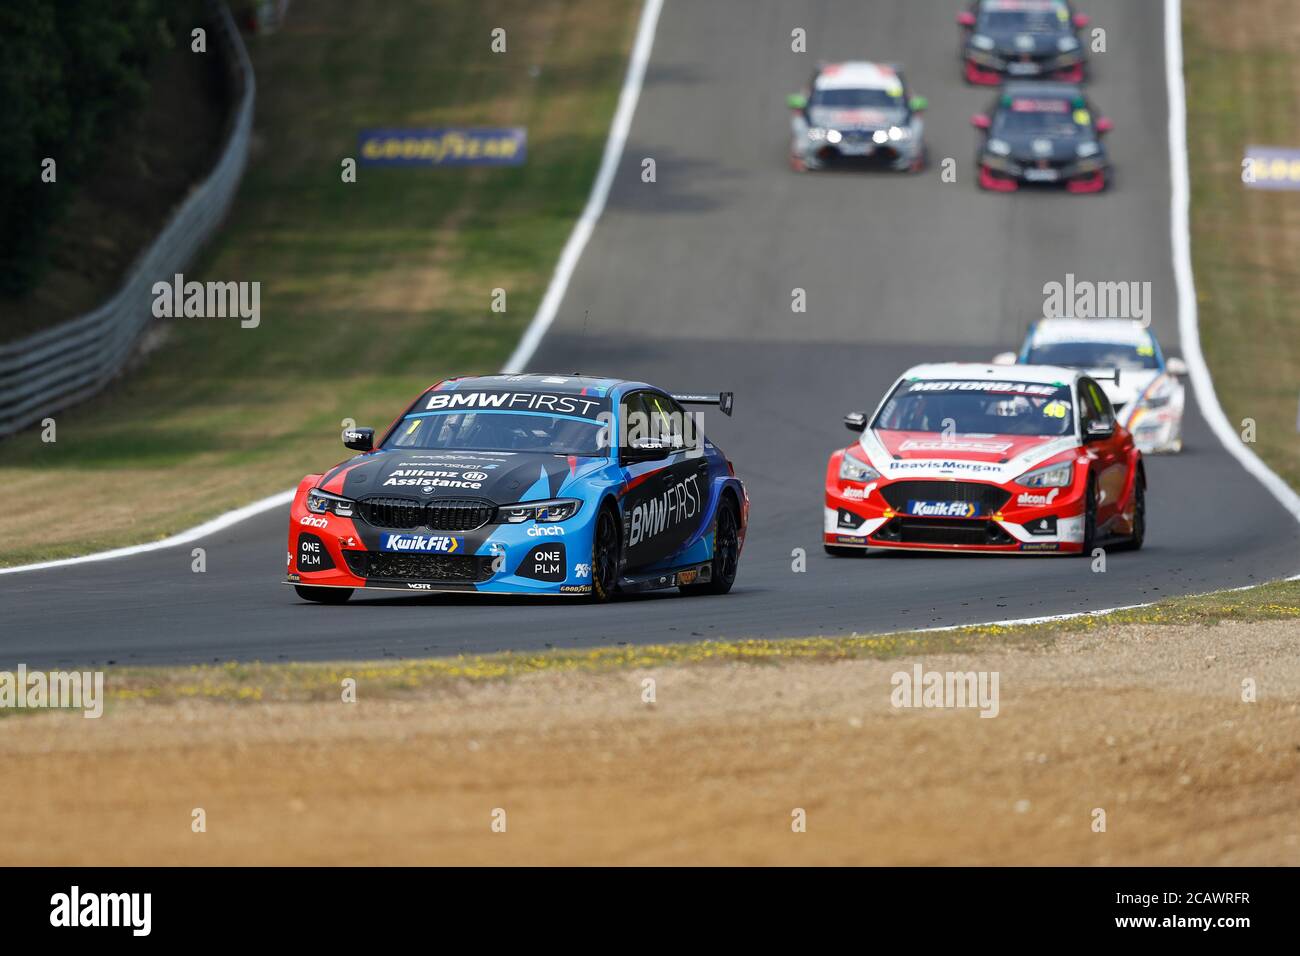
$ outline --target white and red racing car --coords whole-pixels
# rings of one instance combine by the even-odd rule
[[[872,417],[859,412],[845,416],[848,429],[862,434],[858,442],[830,455],[825,487],[824,546],[831,556],[854,555],[868,548],[1001,553],[1090,553],[1097,544],[1139,549],[1145,536],[1145,477],[1142,457],[1129,432],[1121,425],[1095,374],[1062,367],[952,363],[915,366],[898,379]]]

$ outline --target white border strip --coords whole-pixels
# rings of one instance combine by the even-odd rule
[[[518,373],[528,363],[554,320],[580,257],[605,207],[628,136],[650,56],[663,0],[645,0],[627,70],[597,176],[586,204],[567,241],[538,310],[503,370],[507,373]],[[0,575],[54,568],[131,556],[189,543],[272,509],[292,503],[295,490],[291,489],[221,515],[200,525],[161,540],[68,559],[62,559],[0,569]]]
[[[515,350],[501,371],[505,374],[517,374],[525,370],[554,320],[580,258],[605,207],[625,147],[650,57],[663,0],[645,0],[627,72],[606,143],[600,168],[587,202],[566,243],[541,303]]]
[[[1124,611],[1151,607],[1162,602],[1146,602],[1137,604],[1092,611],[1085,611],[1035,617],[994,621],[975,624],[962,624],[916,629],[913,633],[926,633],[956,631],[971,628],[1017,626],[1064,621],[1081,618],[1102,617]],[[1217,593],[1234,593],[1248,591],[1277,582],[1271,581],[1217,591],[1199,592],[1193,594],[1164,598],[1161,600],[1177,600]],[[1287,582],[1300,581],[1300,574],[1279,580]],[[909,633],[904,631],[892,633]]]
[[[1188,365],[1194,393],[1201,413],[1223,446],[1247,472],[1253,476],[1300,522],[1300,495],[1262,461],[1240,438],[1229,422],[1217,398],[1201,348],[1198,325],[1198,310],[1192,264],[1189,217],[1190,211],[1190,180],[1186,133],[1186,99],[1183,70],[1182,25],[1181,0],[1165,0],[1164,9],[1169,122],[1169,144],[1172,188],[1171,207],[1171,228],[1173,263],[1178,293],[1180,338],[1183,355]]]
[[[296,489],[291,489],[254,502],[172,536],[157,541],[66,559],[53,560],[39,563],[0,569],[0,575],[28,571],[33,571],[131,556],[186,544],[226,529],[244,520],[274,508],[288,505],[292,502]]]

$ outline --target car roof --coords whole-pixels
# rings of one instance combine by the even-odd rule
[[[531,373],[529,374],[466,376],[444,380],[433,387],[437,391],[480,389],[517,389],[523,391],[535,390],[555,394],[594,394],[603,395],[616,386],[622,384],[624,380],[602,377],[586,376],[579,373],[561,374]]]
[[[1051,384],[1073,382],[1083,374],[1080,370],[1054,366],[1024,365],[998,366],[986,363],[966,363],[955,362],[916,365],[903,373],[903,379],[1011,382],[1037,384]]]
[[[1069,342],[1103,342],[1139,345],[1148,345],[1153,338],[1149,328],[1141,321],[1125,319],[1061,319],[1043,319],[1035,324],[1030,334],[1031,341],[1035,344]]]
[[[901,80],[895,67],[891,65],[866,61],[845,61],[824,64],[820,67],[814,83],[814,89],[890,89],[900,84]]]
[[[1082,88],[1078,84],[1037,81],[1016,81],[1004,83],[1001,89],[1001,96],[1036,98],[1079,98],[1084,96]]]

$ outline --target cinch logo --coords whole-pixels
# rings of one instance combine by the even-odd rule
[[[528,536],[538,537],[539,536],[562,536],[566,533],[563,528],[558,526],[530,526],[526,532]]]
[[[908,513],[915,516],[934,517],[948,517],[971,518],[976,517],[980,512],[979,506],[973,503],[955,502],[909,501],[908,506]]]
[[[56,893],[51,898],[50,925],[56,927],[131,927],[134,936],[149,936],[151,929],[151,893],[93,893],[81,894],[78,886],[73,885],[69,893]]]
[[[455,536],[410,534],[384,534],[383,549],[389,551],[427,553],[454,553],[459,550],[463,540]]]
[[[320,528],[324,528],[328,527],[328,519],[323,516],[318,517],[309,515],[303,516],[300,520],[300,525]]]

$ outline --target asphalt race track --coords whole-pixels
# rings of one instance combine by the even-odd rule
[[[827,453],[851,439],[840,423],[843,412],[871,409],[894,376],[919,360],[986,359],[1018,344],[1027,319],[1042,312],[1042,285],[1074,273],[1080,280],[1152,282],[1154,323],[1169,354],[1179,354],[1170,243],[1166,100],[1160,3],[1089,0],[1085,8],[1108,33],[1109,53],[1094,57],[1092,97],[1116,127],[1110,138],[1117,188],[1102,196],[986,195],[974,188],[971,116],[993,98],[960,82],[954,0],[779,2],[775,0],[669,0],[660,21],[651,63],[617,184],[532,369],[635,377],[680,390],[735,390],[735,418],[707,417],[706,429],[731,457],[751,492],[751,528],[736,589],[727,597],[684,599],[669,591],[602,607],[557,601],[462,596],[358,597],[342,608],[305,604],[282,584],[286,514],[271,512],[206,540],[208,573],[192,574],[188,545],[126,559],[0,577],[0,666],[382,657],[729,637],[884,631],[1107,608],[1300,573],[1300,533],[1294,520],[1220,447],[1189,402],[1184,455],[1149,459],[1149,531],[1142,553],[1112,553],[1104,575],[1079,558],[871,554],[858,560],[830,560],[820,551],[822,488]],[[802,87],[816,60],[856,57],[901,61],[915,92],[927,96],[931,169],[919,176],[849,173],[796,175],[787,167],[785,95]],[[809,54],[790,52],[792,28],[807,29]],[[957,159],[958,183],[941,183],[938,162]],[[806,289],[807,314],[791,313],[791,289]],[[657,183],[640,181],[644,157],[656,159]],[[798,548],[807,551],[806,572],[791,569]],[[302,472],[330,464],[304,461]]]

